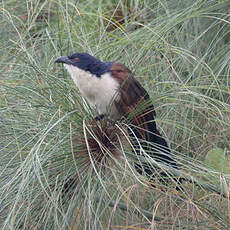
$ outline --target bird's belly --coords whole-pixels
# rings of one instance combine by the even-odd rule
[[[99,94],[98,92],[96,93],[95,91],[95,94],[88,94],[84,96],[84,93],[82,93],[83,97],[85,97],[91,107],[93,107],[97,110],[98,114],[107,114],[111,116],[111,118],[116,119],[118,119],[118,112],[115,106],[114,101],[118,99],[118,95],[117,92],[112,93],[105,90],[101,90]]]

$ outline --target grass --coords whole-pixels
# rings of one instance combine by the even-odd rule
[[[230,105],[229,75],[230,39],[230,27],[229,2],[208,0],[188,1],[165,0],[161,1],[111,1],[57,1],[40,0],[19,2],[14,0],[7,0],[0,4],[1,35],[0,64],[0,125],[1,129],[0,146],[0,229],[164,229],[230,229],[229,208],[229,173]],[[137,174],[133,166],[134,161],[147,161],[169,172],[170,170],[146,156],[137,159],[131,149],[125,128],[128,124],[118,123],[117,129],[118,136],[114,140],[114,149],[109,145],[102,145],[100,151],[101,161],[97,157],[97,153],[87,149],[90,144],[101,143],[101,135],[96,134],[92,121],[95,114],[81,97],[69,76],[63,68],[52,63],[58,56],[68,54],[75,51],[88,52],[103,60],[115,60],[126,64],[132,71],[149,93],[156,109],[158,128],[168,141],[177,161],[182,165],[182,169],[172,173],[188,178],[192,178],[196,183],[183,182],[183,190],[176,191],[174,181],[166,185],[154,180],[155,187],[150,186],[147,176]],[[222,172],[205,161],[207,153],[220,148],[225,155],[226,170]],[[73,178],[76,185],[67,192],[65,187]],[[120,152],[119,158],[115,153]]]

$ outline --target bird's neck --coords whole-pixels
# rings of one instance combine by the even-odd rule
[[[98,62],[92,63],[93,64],[89,65],[88,70],[91,74],[98,76],[96,77],[101,77],[101,75],[106,74],[104,73],[109,72],[111,65],[112,67],[113,62],[102,62],[98,60],[96,61]]]

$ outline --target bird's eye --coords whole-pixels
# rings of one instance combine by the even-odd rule
[[[72,59],[75,61],[73,62],[78,62],[79,59],[77,58]]]

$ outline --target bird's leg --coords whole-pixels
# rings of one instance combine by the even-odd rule
[[[101,114],[95,117],[96,122],[97,121],[101,121],[100,120],[104,119],[105,115],[104,117],[104,114]]]
[[[114,129],[114,128],[116,121],[117,120],[113,120],[111,119],[107,116],[103,114],[101,114],[99,115],[94,118],[96,122],[99,122],[103,120],[103,121],[107,123],[107,128],[110,129]]]

